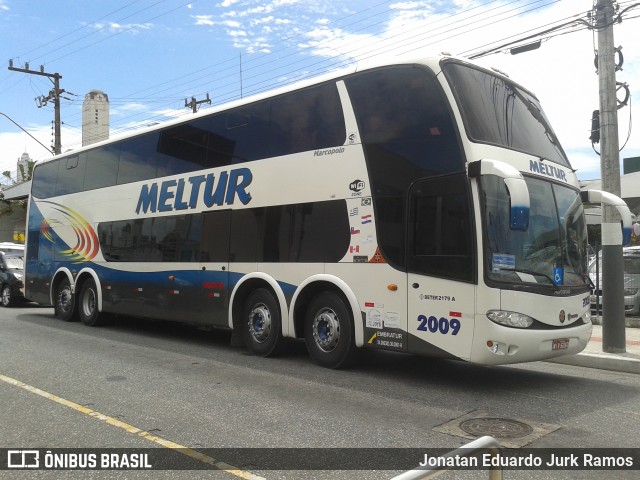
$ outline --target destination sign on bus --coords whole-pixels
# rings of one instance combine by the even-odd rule
[[[203,175],[196,175],[185,178],[168,180],[143,185],[140,191],[135,213],[160,212],[167,212],[179,210],[195,209],[201,202],[208,208],[215,206],[232,205],[237,198],[242,204],[247,205],[251,200],[251,194],[246,190],[253,180],[251,169],[245,168],[239,168],[228,171],[221,171],[217,177],[214,173]]]

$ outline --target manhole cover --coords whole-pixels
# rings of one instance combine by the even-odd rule
[[[516,420],[504,418],[490,418],[474,418],[463,421],[459,425],[464,432],[477,437],[488,435],[498,439],[526,437],[534,431],[532,427],[522,422]]]

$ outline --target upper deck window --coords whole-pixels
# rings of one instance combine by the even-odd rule
[[[346,139],[346,130],[341,101],[335,81],[290,92],[265,100],[211,114],[158,130],[144,133],[83,151],[78,155],[58,158],[39,166],[34,173],[33,193],[36,198],[44,198],[196,171],[343,145]]]
[[[475,142],[500,146],[530,154],[569,167],[569,163],[561,146],[542,110],[537,99],[533,95],[504,78],[470,66],[455,62],[445,62],[442,67],[446,77],[450,84],[462,115],[465,128],[470,139]]]

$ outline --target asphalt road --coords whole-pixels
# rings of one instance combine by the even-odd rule
[[[334,461],[330,451],[320,449],[457,448],[469,442],[459,424],[486,426],[490,419],[500,418],[492,427],[499,436],[511,428],[531,429],[502,440],[504,445],[531,448],[637,448],[640,444],[640,378],[636,375],[541,362],[517,366],[483,367],[457,362],[381,352],[364,352],[354,368],[346,371],[325,370],[311,363],[303,343],[293,343],[282,358],[262,359],[230,345],[228,332],[206,331],[170,323],[118,318],[103,328],[90,328],[78,323],[66,323],[54,318],[52,309],[29,305],[0,311],[0,448],[49,449],[186,447],[179,455],[202,467],[215,460],[239,469],[229,472],[207,470],[119,471],[31,471],[28,478],[267,478],[340,478],[389,479],[399,471],[304,471],[306,461]],[[261,470],[237,453],[221,456],[220,448],[301,448],[289,462],[291,470]],[[512,471],[505,472],[504,479],[637,478],[640,471]],[[456,471],[442,478],[487,478],[487,472]],[[25,478],[25,472],[4,471],[0,471],[0,478]]]

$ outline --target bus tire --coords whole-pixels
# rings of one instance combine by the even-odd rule
[[[242,332],[244,341],[246,346],[254,354],[265,357],[274,356],[280,353],[283,341],[281,316],[279,306],[277,301],[268,289],[260,288],[253,291],[248,297],[243,311],[242,324]]]
[[[69,322],[77,320],[77,312],[75,295],[73,293],[69,279],[65,276],[62,280],[57,283],[55,293],[54,307],[55,315],[65,321]]]
[[[87,279],[82,285],[78,300],[78,314],[81,321],[88,326],[99,326],[104,322],[102,321],[103,315],[99,312],[98,305],[98,300],[97,289],[94,279]]]
[[[318,294],[311,302],[306,313],[304,326],[306,346],[310,356],[315,363],[323,367],[335,369],[344,368],[350,365],[354,358],[356,349],[354,341],[354,333],[352,316],[342,297],[333,292],[326,291]]]

